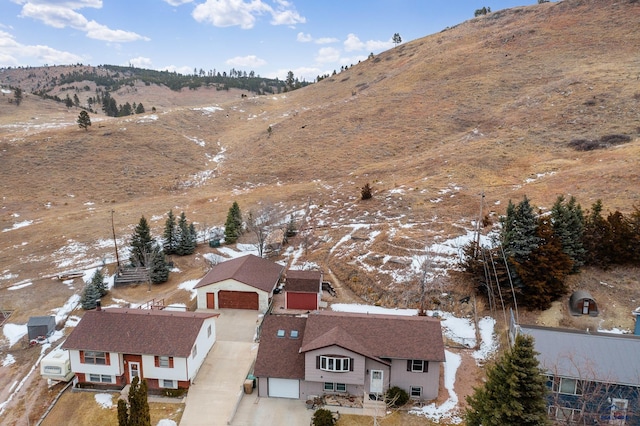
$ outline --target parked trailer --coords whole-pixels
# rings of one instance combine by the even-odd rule
[[[40,362],[40,372],[42,377],[47,379],[50,387],[57,382],[68,382],[74,377],[74,373],[72,372],[71,367],[69,352],[58,347],[46,355]]]

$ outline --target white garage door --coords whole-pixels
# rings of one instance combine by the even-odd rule
[[[269,388],[269,397],[275,397],[288,398],[299,399],[299,380],[274,378],[269,378],[268,382]]]

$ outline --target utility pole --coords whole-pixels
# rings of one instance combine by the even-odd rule
[[[111,213],[111,217],[112,231],[114,243],[116,257],[116,261],[118,270],[120,269],[120,265],[119,258],[117,243],[115,232],[114,221],[114,211],[112,208]]]
[[[478,255],[478,251],[480,247],[480,234],[483,211],[483,203],[485,196],[484,191],[481,192],[480,208],[479,215],[476,226],[476,238],[475,255],[476,259]]]

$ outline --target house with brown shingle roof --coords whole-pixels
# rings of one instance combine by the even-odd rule
[[[214,320],[220,314],[187,312],[153,309],[132,309],[114,308],[87,311],[61,347],[69,351],[71,367],[77,378],[79,386],[97,388],[122,388],[129,383],[137,376],[141,379],[146,379],[149,389],[166,388],[188,388],[215,342],[216,337]]]
[[[389,387],[397,386],[408,392],[413,399],[434,400],[438,394],[441,365],[445,360],[443,338],[439,320],[421,316],[406,316],[316,311],[306,315],[299,316],[267,315],[263,322],[254,374],[257,378],[259,396],[294,398],[306,400],[313,396],[332,394],[357,395],[384,394]]]
[[[266,312],[273,296],[273,292],[282,277],[284,266],[251,254],[246,256],[235,258],[215,265],[196,285],[198,309],[221,309],[225,308],[258,310],[262,312]]]
[[[319,309],[322,295],[322,279],[323,275],[320,271],[304,270],[287,270],[284,288],[285,298],[285,309],[298,310],[306,310],[313,311]]]

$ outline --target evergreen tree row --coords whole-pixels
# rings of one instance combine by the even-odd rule
[[[197,245],[197,232],[193,223],[188,223],[184,212],[182,212],[177,222],[171,209],[167,215],[163,236],[163,246],[165,254],[169,255],[174,254],[181,256],[192,254],[195,250]]]
[[[492,293],[499,286],[514,292],[519,305],[536,309],[544,309],[567,292],[565,281],[568,275],[579,272],[581,266],[588,265],[606,268],[612,265],[640,265],[640,210],[636,207],[631,215],[626,217],[619,211],[610,214],[606,219],[602,217],[602,204],[599,199],[586,216],[573,196],[568,201],[560,195],[554,204],[549,214],[536,213],[526,197],[516,206],[510,200],[505,216],[501,218],[502,227],[497,247],[490,249],[478,247],[475,242],[465,247],[463,268],[477,279],[479,290],[486,293],[492,304]]]
[[[160,245],[153,240],[147,220],[142,216],[131,237],[130,262],[132,266],[150,268],[150,281],[155,284],[167,281],[169,276],[169,267],[165,258],[165,254]]]
[[[80,301],[82,308],[88,310],[96,308],[98,300],[107,294],[108,291],[106,283],[104,281],[104,275],[99,267],[95,272],[90,282],[85,285]]]

